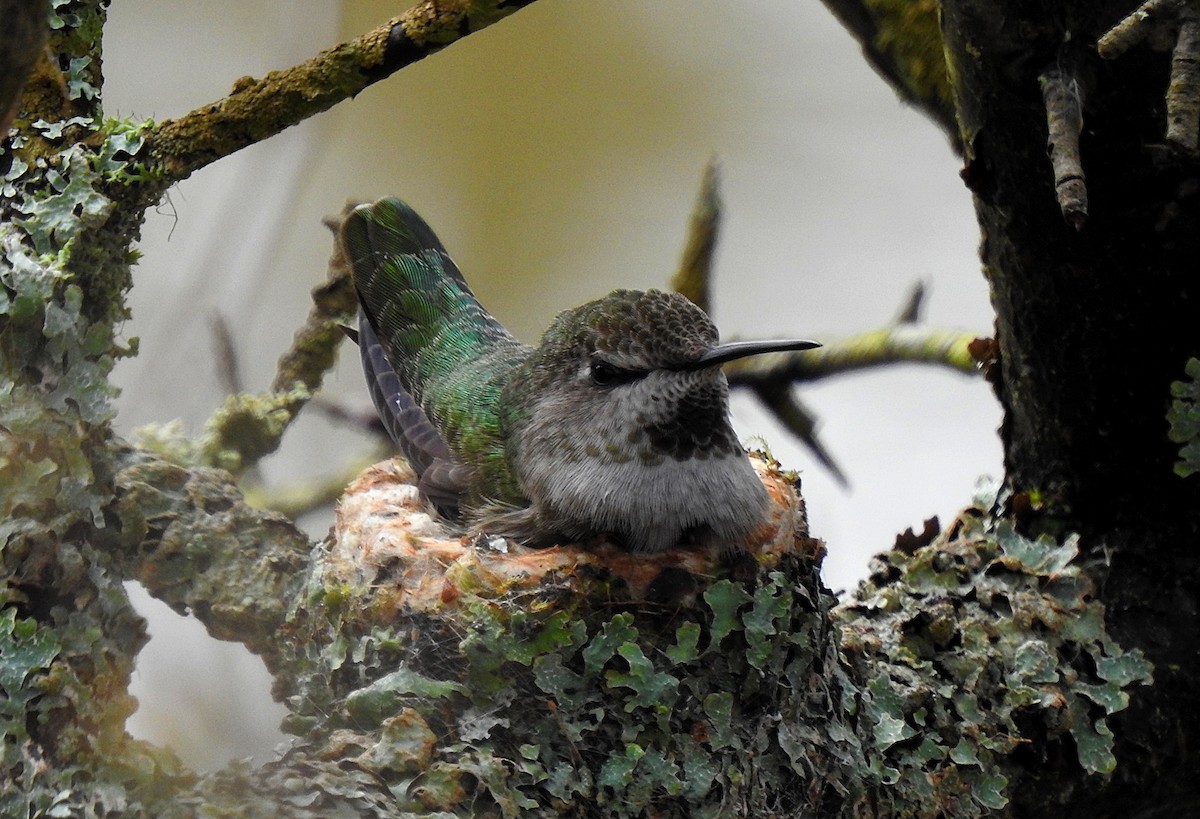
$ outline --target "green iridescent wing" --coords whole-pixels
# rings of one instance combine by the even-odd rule
[[[530,352],[480,305],[459,270],[426,222],[401,200],[390,198],[355,208],[342,224],[341,237],[361,303],[360,346],[373,399],[388,429],[418,473],[424,493],[442,508],[454,506],[465,496],[511,496],[514,486],[505,464],[496,404],[512,367]]]

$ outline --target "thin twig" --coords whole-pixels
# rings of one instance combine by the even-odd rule
[[[212,332],[218,379],[221,383],[223,391],[227,394],[242,392],[244,388],[241,376],[239,361],[230,328],[223,315],[214,311],[210,319],[210,327]]]
[[[671,283],[672,289],[686,297],[706,312],[710,310],[710,284],[721,215],[721,201],[719,191],[719,176],[716,162],[714,158],[706,165],[700,190],[692,213],[688,237],[680,267],[673,277]]]
[[[1063,216],[1076,230],[1082,230],[1088,213],[1088,197],[1079,144],[1083,124],[1082,111],[1082,89],[1078,78],[1057,64],[1039,76],[1047,118],[1048,136],[1047,142],[1053,171],[1056,196]]]
[[[753,388],[756,396],[780,423],[785,428],[799,439],[844,488],[849,488],[849,483],[845,475],[817,434],[817,419],[815,414],[800,402],[790,384],[779,382],[772,384],[759,384]]]
[[[374,408],[366,409],[355,409],[321,396],[316,396],[309,403],[310,409],[318,412],[330,420],[361,432],[378,437],[387,441],[391,439],[377,412]]]
[[[917,281],[913,286],[906,301],[897,315],[894,323],[900,325],[913,325],[920,322],[926,295],[926,288],[923,282]]]

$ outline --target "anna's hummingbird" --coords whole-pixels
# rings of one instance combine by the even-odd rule
[[[770,500],[728,421],[728,384],[719,364],[767,351],[809,349],[819,344],[802,340],[718,344],[718,331],[705,313],[681,295],[656,291],[619,290],[558,315],[535,348],[520,343],[478,302],[456,265],[425,221],[402,201],[391,197],[353,209],[339,231],[360,301],[358,338],[365,372],[377,410],[419,477],[418,487],[443,513],[462,517],[470,528],[540,546],[605,535],[638,552],[658,552],[682,543],[713,542],[735,549],[764,521]]]

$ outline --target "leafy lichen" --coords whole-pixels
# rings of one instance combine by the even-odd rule
[[[1188,477],[1200,471],[1200,359],[1190,358],[1186,365],[1187,379],[1173,382],[1171,386],[1172,402],[1167,415],[1167,420],[1170,426],[1169,433],[1171,440],[1181,445],[1179,461],[1175,465],[1175,472],[1182,477]]]
[[[1080,767],[1088,773],[1111,773],[1116,763],[1106,717],[1128,706],[1129,687],[1151,682],[1150,667],[1138,651],[1124,652],[1105,632],[1103,612],[1087,572],[1080,566],[1076,539],[1025,538],[1004,521],[990,528],[982,512],[969,509],[939,541],[913,551],[891,551],[876,560],[873,577],[838,615],[845,636],[843,646],[867,687],[860,705],[871,744],[872,772],[879,782],[890,783],[896,810],[906,816],[975,817],[1007,804],[1006,788],[1023,770],[1011,758],[1022,747],[1043,747],[1071,738]]]
[[[814,798],[836,805],[846,791],[845,768],[835,760],[857,755],[855,737],[844,729],[838,754],[823,747],[830,741],[802,726],[827,718],[837,694],[817,683],[837,661],[830,641],[821,639],[833,598],[818,590],[812,570],[785,561],[786,566],[762,574],[753,595],[731,580],[718,580],[695,606],[658,612],[634,605],[613,615],[579,597],[565,609],[538,603],[536,594],[483,589],[459,593],[443,618],[420,616],[421,627],[373,625],[353,638],[364,609],[353,605],[328,623],[326,648],[310,652],[311,679],[335,680],[334,688],[301,682],[289,701],[309,730],[322,714],[343,714],[329,726],[336,732],[356,729],[370,753],[356,756],[356,763],[397,784],[398,810],[416,815],[459,815],[488,806],[502,816],[570,816],[578,804],[590,804],[596,816],[630,816],[645,810],[668,816],[720,816],[735,805],[799,806]],[[427,767],[413,780],[399,779],[396,765],[384,771],[373,760],[393,758],[384,718],[406,713],[406,730],[397,734],[402,747],[428,731],[438,738]],[[323,596],[311,596],[295,615],[313,628]],[[781,717],[796,729],[779,733]]]

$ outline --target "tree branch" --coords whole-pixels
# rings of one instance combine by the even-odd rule
[[[942,45],[938,19],[938,4],[932,0],[914,0],[910,2],[889,2],[885,0],[823,0],[825,5],[845,28],[857,39],[868,62],[902,99],[923,111],[941,127],[957,146],[958,129]]]
[[[1056,63],[1038,76],[1046,111],[1048,136],[1047,145],[1054,176],[1055,194],[1064,218],[1077,230],[1082,230],[1088,214],[1088,199],[1079,143],[1083,127],[1083,115],[1084,95],[1079,78]]]
[[[978,372],[978,365],[967,348],[977,335],[960,331],[914,327],[910,325],[898,325],[866,332],[810,351],[770,353],[731,362],[724,366],[731,386],[752,386],[782,382],[808,382],[854,371],[897,363],[918,363],[938,365],[972,376]]]
[[[311,548],[308,538],[282,515],[248,507],[228,472],[201,467],[188,469],[163,461],[141,450],[116,443],[117,468],[114,501],[107,512],[118,525],[109,530],[117,542],[108,544],[108,551],[121,562],[129,577],[137,579],[154,595],[181,613],[194,613],[216,638],[241,642],[277,668],[279,647],[276,635],[304,578]]]
[[[705,167],[700,190],[692,212],[687,241],[679,268],[671,280],[672,289],[682,294],[706,312],[710,311],[710,285],[713,263],[719,232],[722,205],[720,197],[718,168],[714,158]]]
[[[425,0],[387,23],[351,41],[339,45],[289,69],[272,72],[262,79],[244,77],[236,81],[229,95],[174,120],[163,121],[149,141],[151,156],[169,179],[180,180],[208,164],[276,134],[361,92],[366,87],[533,2],[529,0]]]
[[[48,3],[44,0],[0,0],[0,19],[5,23],[0,29],[0,139],[6,134],[20,106],[21,96],[26,80],[43,50],[47,34],[47,21]]]
[[[275,377],[269,391],[257,394],[241,392],[231,394],[209,420],[198,440],[189,439],[177,425],[148,426],[139,430],[139,443],[182,465],[216,466],[240,475],[277,449],[286,431],[309,400],[320,389],[325,373],[335,364],[337,348],[344,336],[342,326],[351,320],[357,307],[357,298],[339,244],[335,243],[326,281],[313,290],[313,306],[304,324],[296,333],[288,350],[280,357]],[[340,217],[330,217],[325,223],[335,231]],[[231,369],[227,361],[222,369]]]

